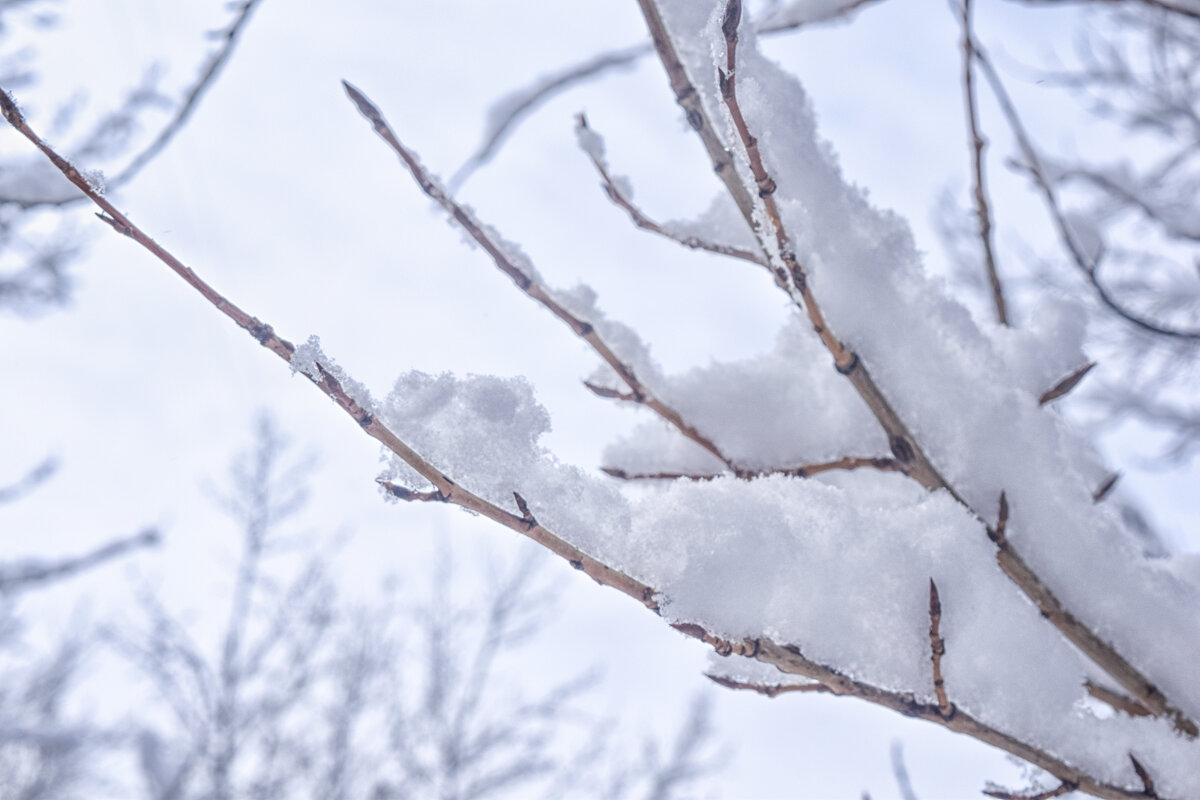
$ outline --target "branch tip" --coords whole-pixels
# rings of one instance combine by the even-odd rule
[[[1044,405],[1067,394],[1078,385],[1087,374],[1096,366],[1096,362],[1090,362],[1073,371],[1041,395],[1038,400],[1039,405]]]

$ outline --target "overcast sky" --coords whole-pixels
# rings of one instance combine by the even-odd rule
[[[548,71],[645,35],[634,2],[471,0],[306,2],[264,0],[224,74],[176,142],[115,199],[134,220],[222,292],[295,343],[318,333],[327,352],[380,394],[406,369],[528,375],[554,418],[549,444],[566,460],[595,469],[606,441],[638,416],[593,397],[580,386],[595,359],[562,325],[534,306],[438,215],[342,95],[341,78],[364,89],[431,169],[448,177],[476,145],[490,103]],[[339,565],[354,586],[370,586],[388,571],[421,570],[435,535],[503,553],[524,545],[513,534],[449,509],[386,505],[376,493],[377,449],[345,416],[132,243],[109,233],[82,207],[73,216],[88,248],[74,266],[77,287],[69,307],[32,320],[0,318],[0,485],[50,453],[62,457],[62,472],[32,499],[0,510],[0,533],[31,553],[71,552],[154,523],[169,537],[161,552],[137,559],[136,569],[205,627],[205,597],[219,593],[232,544],[204,489],[246,443],[255,412],[266,409],[301,450],[318,455],[320,466],[306,526],[317,532],[354,531]],[[483,218],[523,246],[552,285],[588,282],[609,314],[638,328],[668,370],[766,350],[788,311],[772,286],[749,268],[671,246],[637,231],[606,200],[572,135],[573,114],[586,109],[592,126],[606,135],[613,169],[630,176],[642,205],[660,219],[696,215],[718,189],[700,149],[681,122],[657,63],[649,61],[560,95],[538,111],[461,194]],[[887,0],[852,24],[780,37],[764,47],[803,79],[850,176],[869,188],[876,203],[905,213],[935,266],[941,257],[928,219],[939,190],[965,191],[966,148],[960,104],[958,32],[947,4],[923,0]],[[718,726],[736,755],[713,789],[724,797],[897,798],[887,752],[892,739],[903,739],[915,788],[925,798],[973,796],[987,779],[1018,784],[1020,770],[983,746],[848,700],[820,697],[759,698],[715,691]],[[169,90],[185,85],[228,13],[216,0],[62,0],[55,30],[10,32],[3,47],[36,46],[42,81],[18,96],[38,123],[77,91],[89,94],[89,111],[101,111],[153,63],[162,65]],[[554,564],[567,589],[541,663],[560,676],[599,662],[606,669],[606,704],[665,732],[704,681],[706,653],[624,598]],[[1071,16],[981,2],[978,32],[1014,65],[1070,51]],[[94,599],[96,616],[124,613],[130,569],[115,568],[81,581],[70,591]],[[1192,474],[1180,472],[1153,498],[1159,521],[1181,543],[1198,513],[1179,499]],[[1036,120],[1062,99],[1027,80],[1017,90]],[[1043,222],[1002,218],[1000,235],[1046,241]],[[1019,191],[996,164],[996,191],[1003,199]],[[1072,144],[1071,134],[1052,127],[1055,144]],[[5,135],[3,154],[23,146]]]

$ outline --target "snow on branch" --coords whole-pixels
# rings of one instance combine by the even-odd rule
[[[380,402],[323,353],[316,338],[298,348],[221,295],[123,216],[30,129],[7,96],[0,96],[6,118],[102,209],[103,221],[149,250],[233,321],[303,374],[392,454],[380,485],[400,499],[456,504],[530,537],[601,583],[619,589],[722,656],[752,658],[808,686],[813,683],[990,743],[1043,769],[1065,786],[1105,798],[1186,797],[1200,792],[1194,719],[1200,712],[1200,692],[1189,671],[1200,630],[1194,614],[1200,586],[1142,559],[1115,514],[1092,499],[1104,472],[1095,454],[1040,405],[1032,374],[1046,378],[1084,360],[1075,341],[1052,349],[1023,332],[981,327],[923,271],[911,237],[898,218],[875,209],[844,180],[828,145],[820,140],[801,87],[759,54],[738,0],[710,9],[689,0],[639,0],[673,90],[709,154],[796,312],[783,338],[803,332],[809,345],[784,346],[764,362],[800,375],[813,369],[813,407],[770,414],[773,393],[756,391],[735,407],[717,387],[751,374],[746,364],[717,365],[674,379],[658,374],[631,332],[617,343],[589,293],[551,293],[524,256],[447,195],[360,92],[346,85],[351,98],[420,184],[485,250],[514,283],[584,338],[625,388],[592,380],[599,393],[649,405],[666,421],[680,460],[646,469],[634,459],[609,459],[628,475],[673,472],[684,478],[626,497],[614,483],[561,463],[541,443],[550,421],[525,379],[407,373]],[[1086,684],[1101,676],[1153,715],[1090,715]],[[816,430],[806,447],[767,448],[800,427]],[[732,682],[769,686],[782,683],[723,674]],[[844,455],[878,451],[876,441],[892,452],[878,459]]]

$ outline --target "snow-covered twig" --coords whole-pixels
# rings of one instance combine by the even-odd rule
[[[738,466],[724,454],[714,441],[685,420],[678,412],[652,393],[628,362],[619,356],[592,323],[572,312],[543,285],[532,264],[490,228],[476,219],[473,214],[450,197],[424,168],[414,154],[401,143],[376,106],[361,91],[343,81],[348,95],[358,109],[372,124],[376,132],[399,157],[424,192],[447,212],[462,229],[487,252],[497,267],[527,295],[569,326],[573,332],[590,346],[629,388],[632,400],[651,409],[681,433],[716,457],[735,474],[739,472]]]

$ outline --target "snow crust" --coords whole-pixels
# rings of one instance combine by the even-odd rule
[[[543,525],[591,554],[656,588],[667,620],[694,622],[728,639],[768,636],[856,679],[933,703],[927,590],[932,578],[941,592],[945,682],[952,701],[972,715],[1105,780],[1141,790],[1127,754],[1147,765],[1162,796],[1200,797],[1200,747],[1163,721],[1095,711],[1083,683],[1103,678],[1048,622],[1000,570],[980,517],[994,519],[1002,490],[1010,501],[1009,539],[1065,606],[1146,673],[1192,718],[1200,717],[1200,687],[1193,668],[1200,650],[1200,584],[1194,562],[1147,559],[1116,511],[1091,499],[1107,470],[1088,443],[1037,402],[1040,394],[1088,360],[1082,349],[1084,318],[1068,305],[1049,301],[1028,330],[1013,331],[975,320],[922,265],[908,228],[895,214],[872,207],[863,191],[845,180],[830,146],[818,137],[813,111],[799,83],[756,52],[750,21],[742,22],[737,91],[748,124],[759,140],[788,234],[831,327],[861,358],[935,465],[971,508],[965,508],[944,491],[930,493],[900,475],[869,470],[829,473],[807,480],[779,475],[754,479],[680,480],[626,496],[615,482],[561,462],[539,442],[551,422],[525,379],[408,372],[373,410],[405,441],[464,487],[511,511],[518,491]],[[888,455],[886,438],[799,315],[784,326],[772,351],[735,363],[714,363],[677,375],[666,375],[634,332],[601,314],[591,289],[581,287],[552,296],[596,329],[647,386],[745,469],[783,468],[843,457]],[[663,0],[661,9],[711,119],[735,142],[717,87],[717,66],[725,61],[719,3]],[[656,420],[639,426],[609,447],[607,459],[627,471],[721,471],[718,460]],[[315,363],[332,370],[312,340],[293,357],[294,367],[314,378]],[[390,455],[382,475],[423,489],[423,480]],[[625,389],[604,366],[594,380]],[[532,267],[514,247],[513,258],[536,279]],[[583,144],[603,159],[599,138]]]

